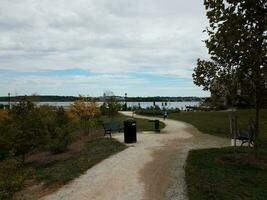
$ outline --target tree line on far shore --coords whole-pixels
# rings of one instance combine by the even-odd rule
[[[162,97],[161,96],[149,97],[130,97],[114,96],[114,97],[117,101],[124,102],[125,100],[129,102],[167,102],[169,101],[174,102],[178,101],[179,102],[194,101],[196,102],[204,100],[206,98],[198,97],[170,97],[166,96]],[[27,98],[37,102],[73,102],[80,99],[76,96],[62,96],[42,95],[28,95]],[[24,96],[12,96],[10,97],[6,96],[2,96],[4,97],[0,97],[0,102],[10,102],[8,101],[14,102],[18,102],[22,99],[26,97]],[[105,97],[101,96],[102,97],[83,97],[88,100],[89,100],[93,98],[98,102],[100,102],[105,101]]]

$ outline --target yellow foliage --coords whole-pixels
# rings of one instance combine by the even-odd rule
[[[67,109],[65,110],[70,120],[74,122],[78,122],[80,120],[78,116],[76,114],[75,115],[71,109]]]
[[[71,106],[70,109],[70,113],[75,116],[79,118],[81,120],[88,120],[93,119],[99,116],[100,115],[100,111],[98,107],[97,106],[96,102],[94,99],[88,102],[82,97],[80,97],[79,100],[75,101]]]
[[[2,120],[8,116],[8,111],[6,110],[0,109],[0,120]]]

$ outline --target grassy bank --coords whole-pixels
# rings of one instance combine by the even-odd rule
[[[14,199],[35,199],[39,197],[38,195],[44,191],[52,189],[52,191],[72,180],[80,175],[90,168],[104,159],[116,153],[125,149],[126,147],[125,145],[113,139],[105,138],[98,138],[87,142],[84,146],[81,152],[72,155],[64,156],[63,157],[53,161],[46,161],[26,163],[23,167],[21,167],[14,171],[15,173],[9,175],[9,178],[5,173],[9,172],[7,171],[0,170],[3,173],[0,173],[0,199],[12,199],[15,192],[23,189],[24,182],[31,180],[37,185],[38,182],[44,184],[40,189],[39,187],[39,192],[27,193],[27,190],[21,192],[17,195],[15,195]],[[10,180],[2,180],[7,177]]]
[[[234,155],[233,148],[223,148],[221,149],[215,149],[195,150],[190,152],[187,159],[186,170],[186,178],[188,194],[190,200],[232,200],[232,199],[239,200],[253,200],[251,199],[263,200],[267,199],[267,165],[266,161],[262,160],[255,162],[252,158],[245,156],[245,160],[243,156],[249,150],[246,148],[242,148],[238,149],[238,153]]]
[[[170,114],[169,118],[189,123],[193,125],[201,131],[201,132],[219,136],[224,137],[231,137],[230,133],[229,132],[229,118],[230,112],[224,111],[226,112],[186,112],[176,113]],[[236,113],[238,117],[238,127],[241,128],[246,128],[248,125],[249,119],[254,116],[254,110],[238,110]],[[265,138],[267,138],[267,111],[266,109],[261,111],[261,117],[260,124],[261,136]]]

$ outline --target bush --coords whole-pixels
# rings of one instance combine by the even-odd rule
[[[153,116],[163,116],[163,115],[165,111],[165,109],[161,109],[160,107],[156,105],[157,106],[151,106],[144,109],[140,109],[136,110],[136,114],[144,115]],[[173,109],[168,109],[167,112],[168,114],[173,113],[179,113],[180,111],[180,109],[178,108],[171,108]]]
[[[71,123],[70,119],[68,115],[62,107],[58,108],[47,106],[36,107],[32,102],[26,100],[22,100],[9,111],[7,117],[0,121],[0,160],[5,159],[11,155],[16,157],[15,158],[23,164],[27,154],[36,149],[45,149],[50,151],[53,153],[58,153],[64,151],[67,147],[67,146],[71,141]]]
[[[136,114],[144,115],[153,116],[163,116],[163,112],[165,111],[157,110],[143,109],[136,111]]]
[[[60,153],[66,150],[67,146],[70,144],[71,140],[71,134],[70,119],[68,115],[65,111],[63,107],[60,107],[55,110],[52,116],[50,116],[50,120],[47,119],[47,124],[49,124],[48,131],[48,135],[46,143],[46,149],[50,151],[52,153]]]
[[[102,115],[107,115],[108,113],[108,108],[106,103],[104,102],[100,107],[101,116]]]
[[[6,119],[8,115],[8,111],[6,110],[0,109],[0,121]]]
[[[66,127],[56,127],[55,130],[54,134],[51,134],[50,138],[48,140],[47,148],[50,152],[55,154],[63,152],[66,150],[68,145],[70,144],[71,140],[71,135],[69,129]]]
[[[21,189],[26,178],[27,174],[28,173],[18,173],[19,167],[18,163],[13,160],[7,160],[2,162],[1,161],[0,170],[0,199],[10,199],[10,198],[13,194]]]
[[[84,97],[81,97],[71,105],[70,110],[72,113],[74,115],[79,118],[81,131],[82,131],[86,134],[89,134],[89,130],[93,125],[94,127],[95,122],[99,117],[101,113],[99,108],[98,107],[96,102],[95,99],[92,99],[92,100],[88,102]]]
[[[40,113],[36,111],[34,104],[26,100],[22,100],[9,111],[8,116],[1,124],[0,131],[0,142],[5,148],[4,152],[6,155],[12,153],[17,159],[23,163],[25,159],[25,155],[27,154],[40,145],[43,141],[45,137],[46,132],[45,128],[45,124],[42,122]],[[3,151],[2,154],[3,157]]]

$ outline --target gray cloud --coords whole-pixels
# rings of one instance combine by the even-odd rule
[[[139,71],[149,72],[157,74],[169,74],[184,77],[189,77],[198,57],[205,57],[207,53],[201,40],[205,38],[202,32],[206,24],[203,1],[190,0],[184,1],[178,0],[138,0],[134,1],[124,0],[77,0],[73,1],[65,0],[23,0],[1,0],[0,7],[0,69],[12,69],[22,71],[32,71],[58,69],[68,69],[77,67],[98,73],[112,73],[121,74]]]

